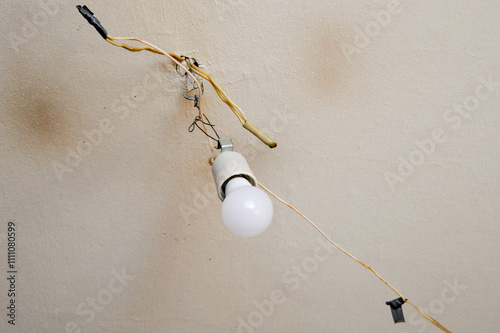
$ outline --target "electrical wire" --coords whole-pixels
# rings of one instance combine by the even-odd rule
[[[447,333],[451,333],[451,332],[431,316],[406,299],[397,289],[390,284],[371,267],[366,264],[351,254],[346,250],[336,243],[323,231],[313,222],[296,208],[282,199],[262,184],[258,183],[260,187],[276,199],[281,203],[288,207],[304,219],[324,237],[331,244],[350,258],[354,260],[364,267],[371,271],[374,274],[385,284],[399,296],[404,302],[409,304],[417,310],[417,312],[434,325],[439,328],[443,331]]]
[[[273,149],[277,144],[268,136],[248,119],[241,108],[231,100],[225,92],[211,75],[196,65],[196,61],[193,62],[191,58],[179,56],[173,53],[169,53],[152,44],[137,38],[131,37],[116,37],[110,36],[90,10],[85,6],[76,6],[80,12],[96,29],[106,41],[115,46],[121,47],[132,52],[148,51],[154,53],[166,56],[178,66],[184,70],[186,74],[190,76],[196,84],[196,88],[199,92],[195,99],[199,114],[190,127],[190,133],[196,127],[200,128],[198,122],[202,123],[203,131],[206,135],[213,155],[215,151],[210,143],[211,139],[216,141],[218,140],[208,134],[207,125],[211,127],[217,137],[219,136],[214,127],[203,112],[201,105],[203,93],[202,85],[193,73],[210,82],[219,97],[233,112],[245,128],[267,145]],[[313,222],[296,208],[282,199],[264,186],[262,183],[257,184],[272,196],[295,212],[304,219],[324,237],[331,244],[350,258],[369,270],[379,279],[398,295],[404,302],[409,304],[416,309],[417,312],[434,325],[443,331],[448,333],[452,333],[431,316],[406,299],[399,291],[390,284],[372,268],[351,254],[336,243]],[[137,47],[115,41],[135,41],[147,46]],[[212,157],[209,161],[214,161]],[[182,63],[186,62],[186,66]],[[206,122],[202,120],[205,118]]]
[[[203,114],[205,121],[200,117],[202,116],[196,116],[195,119],[188,129],[189,132],[193,132],[195,128],[197,128],[201,130],[207,137],[213,140],[218,143],[219,143],[220,137],[215,129],[215,125],[211,123],[206,114]],[[215,134],[216,138],[211,135],[206,131],[206,127],[205,126],[209,126]],[[202,128],[198,125],[198,123],[202,123],[202,125],[206,125]]]
[[[137,38],[129,37],[113,37],[108,34],[106,40],[108,42],[115,46],[124,48],[132,52],[147,51],[167,56],[178,66],[182,68],[196,83],[199,91],[200,100],[197,102],[201,104],[202,89],[200,83],[194,76],[189,69],[202,78],[210,82],[219,97],[233,112],[245,129],[249,131],[271,148],[278,146],[272,139],[249,120],[241,108],[229,98],[227,94],[211,75],[190,61],[188,57],[182,57],[175,54],[166,52],[152,44]],[[115,42],[120,40],[135,41],[147,45],[144,47],[136,47],[123,43]],[[182,62],[186,62],[187,66],[183,66]]]
[[[166,56],[185,71],[193,80],[196,84],[199,92],[198,96],[197,105],[201,105],[203,90],[200,83],[193,74],[193,72],[211,83],[214,89],[222,101],[227,104],[242,124],[244,128],[249,131],[271,148],[277,147],[277,143],[249,120],[247,118],[241,108],[232,101],[218,83],[214,80],[212,76],[199,67],[196,62],[192,63],[190,58],[179,56],[173,53],[169,53],[150,43],[135,37],[114,37],[108,34],[106,30],[88,7],[78,5],[77,8],[80,13],[98,32],[106,41],[115,46],[120,47],[132,52],[148,51],[154,53]],[[146,45],[141,47],[132,46],[125,43],[121,43],[116,41],[133,41]],[[202,110],[199,117],[203,118]],[[182,65],[184,61],[187,66]]]
[[[199,117],[203,118],[204,115],[201,107],[201,103],[203,94],[202,87],[201,83],[199,81],[187,67],[183,65],[183,58],[173,54],[167,52],[154,45],[144,41],[137,38],[129,37],[114,37],[107,35],[106,41],[115,46],[121,47],[126,49],[132,52],[139,52],[144,50],[166,56],[171,60],[178,66],[184,70],[186,74],[190,76],[196,84],[196,86],[199,92],[197,102],[199,113]],[[122,43],[118,43],[114,41],[119,40],[136,41],[146,45],[146,47],[135,47]],[[214,151],[209,139],[208,142],[212,155]],[[204,123],[202,124],[204,132],[208,132],[206,127]]]

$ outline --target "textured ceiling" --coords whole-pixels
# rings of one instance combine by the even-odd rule
[[[404,307],[407,323],[394,325],[387,302],[397,296],[365,269],[322,241],[319,234],[285,206],[274,201],[275,216],[271,228],[258,238],[244,239],[232,235],[221,222],[220,206],[208,163],[210,153],[202,132],[187,132],[196,112],[182,96],[185,87],[168,58],[146,53],[131,53],[107,44],[76,10],[77,2],[56,0],[30,1],[3,2],[0,19],[4,47],[0,55],[0,190],[0,299],[2,332],[390,332],[439,332],[408,306]],[[259,181],[303,211],[340,244],[373,267],[410,299],[454,332],[495,332],[498,327],[500,264],[499,228],[500,100],[500,9],[497,1],[395,1],[244,1],[240,0],[139,2],[126,0],[114,4],[92,1],[86,3],[112,35],[140,37],[172,52],[196,57],[256,124],[262,126],[279,144],[271,150],[250,136],[207,84],[204,109],[222,136],[232,138],[238,151],[245,155]],[[9,220],[16,226],[16,326],[8,325],[7,231]]]

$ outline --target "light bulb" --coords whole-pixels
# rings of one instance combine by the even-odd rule
[[[237,177],[232,179],[226,184],[225,191],[225,198],[223,202],[221,211],[223,220],[228,229],[233,233],[242,237],[254,237],[264,232],[270,224],[273,216],[273,207],[269,196],[262,190],[253,186],[244,178]]]

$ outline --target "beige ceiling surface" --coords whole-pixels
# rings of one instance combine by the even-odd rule
[[[77,1],[3,1],[0,18],[3,45],[0,61],[1,102],[0,107],[0,327],[2,332],[373,332],[440,332],[405,304],[406,324],[394,324],[386,301],[398,297],[371,273],[325,243],[317,232],[290,210],[274,200],[274,223],[258,238],[245,239],[232,235],[224,226],[208,160],[211,154],[202,132],[187,132],[197,111],[182,96],[186,87],[168,58],[143,52],[131,53],[106,43],[76,10]],[[333,239],[373,267],[410,299],[454,332],[497,332],[499,299],[500,123],[500,7],[496,1],[245,1],[241,0],[85,2],[112,36],[137,36],[174,53],[197,57],[253,122],[261,126],[279,143],[277,149],[269,149],[248,134],[207,83],[203,108],[222,136],[232,138],[238,151],[245,155],[259,181],[307,214]],[[9,221],[16,228],[15,325],[9,324],[10,287],[7,258]]]

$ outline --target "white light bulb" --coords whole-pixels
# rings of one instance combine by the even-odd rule
[[[262,190],[253,186],[244,178],[240,177],[232,178],[226,185],[225,190],[226,196],[222,205],[221,213],[223,221],[230,231],[239,236],[244,237],[253,237],[261,234],[267,229],[271,222],[273,215],[273,207],[269,196]]]

